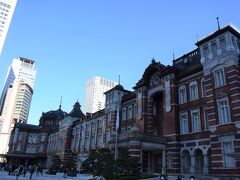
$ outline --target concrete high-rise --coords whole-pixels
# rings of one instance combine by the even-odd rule
[[[117,85],[119,83],[109,80],[96,76],[93,77],[93,78],[87,81],[86,87],[86,91],[84,107],[84,112],[87,113],[85,112],[93,113],[104,108],[105,106],[105,96],[104,92],[105,92]]]
[[[31,101],[36,73],[35,65],[35,61],[21,57],[17,59],[13,59],[13,63],[9,68],[1,96],[0,103],[0,154],[4,154],[8,149],[8,144],[10,133],[15,122],[26,123],[28,117]]]
[[[5,40],[7,34],[11,21],[15,8],[17,1],[18,0],[1,0],[0,3],[0,54],[1,54]]]

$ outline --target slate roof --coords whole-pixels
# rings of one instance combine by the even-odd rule
[[[84,113],[82,112],[80,103],[77,101],[74,105],[72,110],[68,115],[68,116],[73,117],[81,118],[84,119],[85,117]]]

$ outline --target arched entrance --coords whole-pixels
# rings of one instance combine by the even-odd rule
[[[203,157],[203,153],[201,149],[196,149],[194,153],[195,157],[195,172],[198,174],[202,174],[203,172],[203,163],[204,165],[203,160],[204,160]]]
[[[151,96],[152,102],[152,108],[153,112],[152,110],[153,122],[153,133],[155,134],[162,135],[163,133],[163,121],[162,123],[163,117],[163,94],[161,90],[160,92],[156,93],[155,94]]]
[[[181,161],[182,161],[181,163],[182,169],[181,167],[182,173],[189,174],[190,172],[190,154],[188,150],[184,150],[183,152],[182,150]]]

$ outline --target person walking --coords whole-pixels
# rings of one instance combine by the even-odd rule
[[[67,168],[65,166],[63,170],[64,176],[62,177],[66,178],[67,176]]]
[[[34,166],[32,165],[31,164],[29,168],[30,176],[30,180],[32,179],[32,176],[35,170]]]
[[[23,177],[25,177],[27,172],[27,168],[28,169],[26,165],[25,165],[23,169]]]
[[[16,169],[16,180],[18,180],[20,175],[21,175],[23,170],[23,166],[22,165],[18,165],[20,166]]]

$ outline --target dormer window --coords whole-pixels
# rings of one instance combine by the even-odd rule
[[[217,53],[217,46],[216,41],[212,41],[211,44],[212,51],[213,55],[216,55]]]
[[[225,50],[226,48],[226,42],[225,37],[221,37],[220,40],[220,46],[222,50]]]
[[[207,57],[209,54],[208,44],[207,46],[206,44],[203,48],[203,53],[204,57]]]
[[[231,36],[232,43],[235,49],[237,49],[236,41],[234,36]]]

